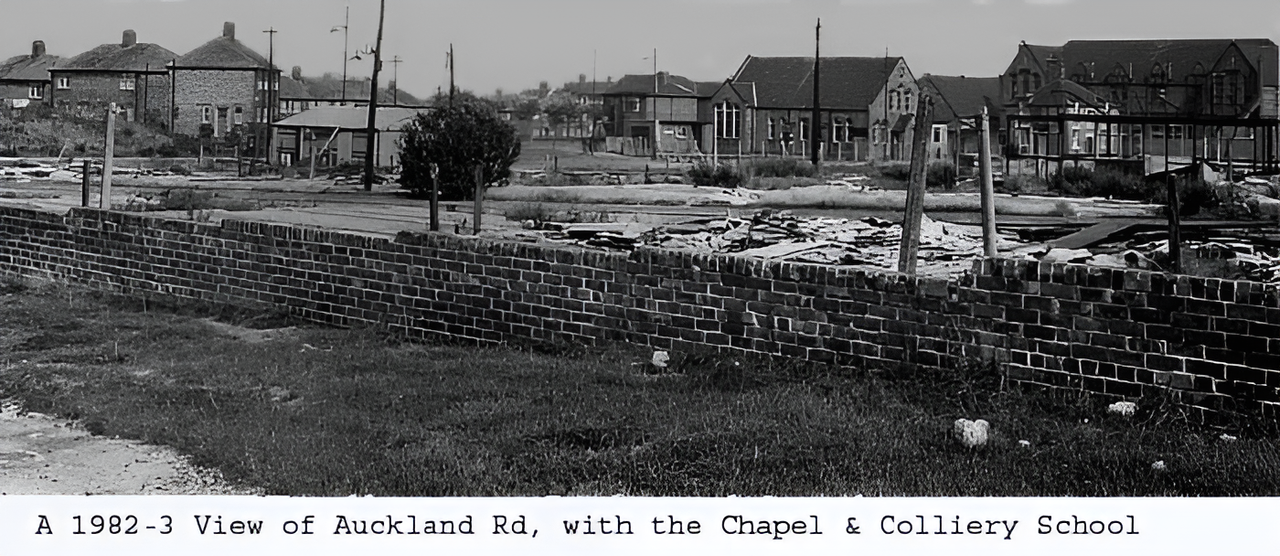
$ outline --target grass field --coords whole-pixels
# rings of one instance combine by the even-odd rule
[[[306,495],[930,495],[1274,495],[1280,493],[1280,453],[1273,428],[1242,419],[1231,442],[1218,438],[1223,431],[1190,426],[1159,400],[1143,400],[1136,418],[1109,416],[1098,401],[1048,399],[1034,392],[1002,389],[1001,377],[988,366],[922,375],[882,370],[847,370],[775,360],[717,357],[707,353],[674,353],[672,369],[659,374],[647,363],[652,353],[629,345],[590,350],[572,346],[476,347],[406,343],[374,330],[343,330],[301,325],[283,315],[162,298],[138,299],[9,280],[0,286],[0,397],[17,399],[29,410],[74,417],[95,433],[171,445],[201,465],[220,468],[229,479],[277,494]],[[995,434],[985,449],[970,452],[948,438],[951,422],[960,417],[989,419]]]

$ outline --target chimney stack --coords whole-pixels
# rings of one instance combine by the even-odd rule
[[[302,70],[300,66],[292,66],[291,77],[296,81],[301,82],[303,78],[302,77]]]
[[[580,74],[579,77],[579,83],[582,84],[586,82],[586,75],[584,74]]]
[[[234,40],[235,38],[235,26],[234,22],[224,22],[223,37]]]
[[[669,73],[664,71],[658,73],[658,81],[659,85],[665,85],[668,83]]]
[[[137,41],[136,40],[136,33],[133,29],[129,29],[124,31],[123,30],[121,47],[127,48],[135,45]]]
[[[37,58],[46,55],[46,49],[44,41],[37,40],[32,42],[32,57]]]

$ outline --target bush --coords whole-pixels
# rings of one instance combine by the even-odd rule
[[[1188,217],[1197,215],[1203,210],[1210,210],[1215,209],[1222,205],[1224,200],[1213,185],[1200,179],[1177,178],[1175,184],[1179,199],[1179,215]],[[1167,185],[1161,183],[1152,185],[1150,194],[1146,200],[1154,204],[1169,205]]]
[[[506,220],[517,221],[532,221],[538,224],[545,222],[550,221],[554,213],[541,203],[536,203],[529,202],[516,205],[508,209],[505,213]]]
[[[1016,193],[1041,190],[1047,187],[1046,181],[1034,175],[1014,175],[1008,176],[1001,182],[997,182],[997,189],[1002,192],[1011,193]]]
[[[746,178],[741,171],[728,164],[715,165],[705,160],[699,160],[688,170],[687,174],[695,185],[737,188],[746,182]]]
[[[1048,186],[1050,190],[1073,196],[1102,197],[1135,200],[1147,200],[1150,196],[1150,190],[1141,177],[1110,168],[1092,169],[1072,166],[1064,168],[1051,176]]]
[[[880,168],[881,175],[888,178],[904,181],[909,181],[910,177],[910,168],[909,164],[896,163],[887,165]]]
[[[420,197],[432,191],[433,179],[439,179],[439,196],[445,200],[470,200],[474,194],[474,170],[477,165],[483,168],[482,180],[485,185],[505,183],[510,174],[510,167],[520,155],[520,142],[515,127],[501,119],[493,107],[478,101],[466,101],[415,116],[404,128],[399,143],[402,162],[401,185]],[[438,175],[432,176],[431,164],[437,165]]]
[[[956,174],[956,170],[953,164],[946,162],[934,162],[928,165],[926,175],[926,185],[931,186],[945,186],[949,188],[953,185]]]
[[[813,177],[817,175],[817,170],[810,162],[795,158],[764,158],[751,161],[748,166],[751,175],[764,178],[781,177]]]

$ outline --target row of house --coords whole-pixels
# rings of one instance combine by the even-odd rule
[[[819,125],[822,158],[861,161],[903,161],[909,159],[916,108],[923,95],[934,102],[929,141],[930,158],[966,166],[976,163],[980,116],[990,117],[992,150],[1007,157],[1009,169],[1046,175],[1070,164],[1117,164],[1149,173],[1199,160],[1241,160],[1274,167],[1278,165],[1280,63],[1276,44],[1268,39],[1187,40],[1071,41],[1058,48],[1020,44],[1014,59],[1002,75],[987,77],[924,75],[917,79],[901,57],[833,57],[820,59]],[[600,93],[609,150],[628,154],[707,153],[777,156],[809,156],[814,80],[814,58],[748,56],[735,73],[723,82],[700,82],[660,72],[650,75],[627,75]]]

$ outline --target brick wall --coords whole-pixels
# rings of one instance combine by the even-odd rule
[[[482,343],[524,338],[586,342],[623,341],[665,349],[683,349],[698,345],[860,366],[950,367],[967,358],[994,361],[1016,382],[1066,392],[1090,391],[1111,398],[1169,394],[1203,418],[1222,410],[1241,410],[1275,417],[1280,401],[1280,293],[1255,283],[1012,260],[982,260],[968,276],[951,281],[807,265],[646,249],[628,253],[610,253],[454,236],[446,234],[404,235],[396,241],[291,226],[227,220],[219,226],[78,208],[65,216],[19,208],[0,208],[0,274],[54,277],[125,292],[162,292],[199,299],[284,305],[303,318],[340,325],[377,322],[410,336],[446,335]]]

